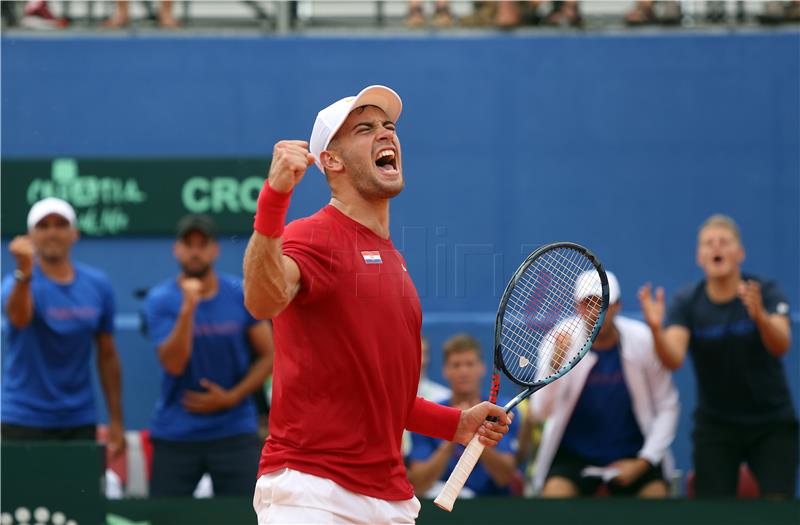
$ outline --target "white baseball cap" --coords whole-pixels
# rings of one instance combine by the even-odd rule
[[[76,223],[76,215],[72,206],[67,202],[61,199],[53,197],[49,197],[36,202],[31,208],[27,217],[27,223],[28,229],[32,229],[43,219],[48,215],[55,214],[65,218],[74,227]]]
[[[575,300],[579,302],[590,296],[602,297],[602,287],[600,277],[597,271],[593,270],[589,270],[582,273],[576,281],[575,290]],[[609,288],[609,304],[614,304],[619,300],[621,292],[618,280],[612,272],[606,271]]]
[[[320,159],[321,152],[326,150],[330,142],[352,110],[359,107],[369,105],[376,106],[383,110],[392,121],[397,122],[402,109],[402,102],[398,94],[390,88],[379,85],[372,85],[365,88],[357,95],[344,98],[337,101],[320,111],[316,118],[309,143],[310,152],[315,158],[315,162],[320,171],[324,172]]]

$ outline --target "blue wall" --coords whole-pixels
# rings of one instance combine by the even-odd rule
[[[797,310],[800,292],[800,35],[795,32],[745,35],[588,36],[443,38],[163,38],[2,39],[2,154],[4,158],[69,157],[251,156],[268,154],[277,139],[307,137],[318,109],[373,82],[393,86],[402,96],[406,106],[399,123],[408,189],[392,205],[393,240],[405,253],[422,298],[426,327],[435,349],[454,331],[470,330],[489,347],[494,310],[507,277],[532,247],[554,240],[569,239],[589,245],[621,280],[625,311],[638,316],[635,290],[645,280],[666,286],[669,295],[701,275],[694,263],[695,228],[710,214],[723,211],[740,221],[747,250],[746,270],[777,278],[790,298],[794,314],[795,343],[785,362],[796,402],[800,399]],[[131,426],[145,426],[157,394],[158,368],[153,351],[136,332],[134,290],[175,273],[168,239],[81,240],[75,256],[108,271],[117,286],[122,324],[119,339],[125,370],[126,419]],[[676,374],[684,409],[675,449],[681,468],[689,468],[690,413],[694,406],[694,380],[687,366]],[[294,197],[290,217],[308,214],[326,202],[326,187],[313,168]],[[224,240],[221,268],[238,273],[250,224],[242,224],[242,236]],[[440,357],[434,353],[431,376],[439,377]],[[7,238],[3,244],[3,268],[8,269]]]

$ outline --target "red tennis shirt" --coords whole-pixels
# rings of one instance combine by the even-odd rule
[[[299,265],[302,285],[294,300],[273,320],[275,347],[270,432],[262,452],[258,476],[287,467],[332,480],[352,492],[388,500],[403,500],[413,497],[401,454],[401,439],[404,428],[444,439],[453,439],[461,411],[438,406],[416,397],[420,368],[421,306],[403,258],[389,239],[384,239],[329,205],[312,216],[289,223],[283,235],[282,251]]]

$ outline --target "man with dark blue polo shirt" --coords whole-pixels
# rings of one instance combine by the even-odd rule
[[[438,402],[456,408],[465,409],[479,403],[481,398],[481,381],[486,372],[479,341],[467,334],[457,334],[448,339],[443,346],[444,359],[443,374],[452,392],[448,399]],[[412,448],[407,457],[409,480],[418,496],[435,497],[455,467],[465,447],[459,444],[419,434],[412,433]],[[510,485],[516,471],[516,439],[505,439],[500,441],[496,447],[486,447],[459,497],[473,497],[479,495],[510,495]]]
[[[34,204],[27,217],[28,234],[14,238],[8,248],[16,260],[16,270],[4,279],[2,287],[2,304],[7,323],[2,386],[2,439],[7,440],[95,440],[97,416],[90,369],[93,342],[97,347],[97,366],[109,413],[108,448],[114,455],[125,450],[121,401],[121,371],[113,337],[114,297],[110,282],[101,271],[71,260],[70,250],[78,238],[75,212],[68,202],[55,198],[46,198]]]
[[[800,445],[797,416],[781,359],[791,348],[791,332],[788,301],[776,282],[741,272],[745,254],[738,226],[732,218],[719,214],[708,218],[699,228],[696,259],[705,276],[703,280],[678,292],[667,309],[662,287],[652,297],[650,285],[643,286],[639,294],[645,319],[652,332],[658,356],[667,368],[678,369],[690,354],[697,380],[698,402],[694,415],[693,458],[695,473],[695,495],[706,498],[736,497],[741,462],[746,462],[757,479],[762,496],[773,498],[793,498],[796,492]]]
[[[190,496],[204,473],[210,473],[215,496],[251,496],[258,467],[260,445],[256,407],[250,395],[261,387],[272,368],[272,333],[268,323],[255,321],[245,309],[241,280],[234,276],[214,272],[213,265],[219,254],[213,220],[204,215],[188,215],[179,222],[174,254],[181,268],[180,274],[156,286],[148,293],[144,306],[144,315],[149,335],[156,347],[163,372],[161,394],[150,430],[154,447],[150,493],[152,497],[175,496]],[[251,364],[252,352],[258,357]]]

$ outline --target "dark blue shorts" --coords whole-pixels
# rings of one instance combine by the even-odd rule
[[[150,490],[150,497],[190,497],[203,474],[207,472],[211,477],[215,496],[252,496],[256,480],[261,449],[261,442],[257,434],[245,434],[207,441],[176,441],[153,438],[153,460]]]

